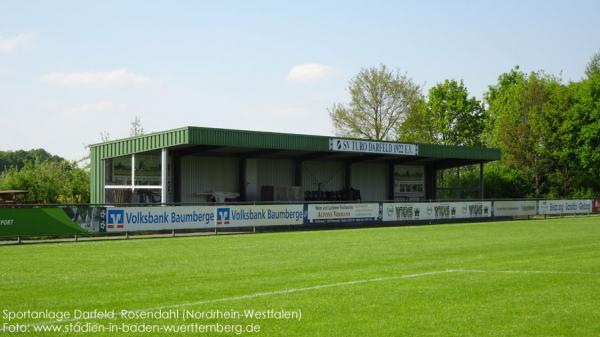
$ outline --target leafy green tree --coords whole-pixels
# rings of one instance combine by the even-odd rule
[[[341,136],[361,138],[376,140],[398,140],[397,130],[398,126],[410,111],[418,108],[422,95],[419,87],[411,79],[397,71],[390,70],[384,65],[362,69],[350,82],[348,87],[351,97],[350,104],[335,104],[328,110],[337,134]]]
[[[600,52],[596,52],[598,53],[595,53],[586,67],[585,73],[588,79],[600,74]]]
[[[484,128],[484,110],[481,102],[474,97],[469,97],[469,93],[462,80],[458,82],[455,80],[445,80],[444,83],[438,84],[430,89],[427,101],[427,110],[433,121],[437,143],[449,145],[477,146],[481,145],[481,135]]]
[[[485,165],[485,173],[484,177],[485,189],[485,198],[491,199],[496,198],[523,198],[533,195],[533,187],[528,178],[523,171],[509,166],[500,161]],[[478,179],[476,176],[471,179]]]
[[[399,127],[399,138],[403,141],[452,145],[480,146],[482,142],[482,135],[485,125],[485,111],[481,102],[474,97],[470,97],[467,89],[462,81],[446,80],[430,89],[427,99],[418,109],[411,110],[403,123]]]
[[[574,82],[569,85],[570,97],[572,103],[569,109],[565,111],[565,117],[560,133],[563,146],[559,154],[563,160],[576,168],[577,172],[574,176],[574,186],[579,194],[586,194],[585,190],[589,190],[589,194],[599,195],[600,191],[600,79],[600,73],[593,75],[589,78],[580,82]]]
[[[532,181],[534,196],[541,196],[550,190],[549,181],[550,174],[563,171],[563,176],[570,176],[565,167],[561,167],[558,153],[561,147],[560,130],[563,120],[563,113],[569,104],[568,93],[558,78],[546,74],[542,72],[536,72],[526,75],[517,67],[500,76],[497,84],[490,87],[486,97],[489,106],[488,135],[487,139],[490,145],[500,147],[503,153],[504,161],[507,165],[520,170]]]
[[[0,173],[12,167],[21,168],[28,162],[60,161],[66,160],[65,159],[55,155],[50,154],[46,150],[42,149],[34,149],[30,150],[4,151],[0,151]]]
[[[404,142],[409,142],[431,144],[437,143],[437,135],[433,119],[428,111],[426,102],[423,98],[416,107],[410,111],[402,123],[398,127],[398,140]]]
[[[77,167],[75,163],[70,163],[66,161],[45,161],[43,162],[28,162],[20,169],[13,167],[3,173],[0,177],[0,189],[20,189],[29,191],[28,199],[48,203],[82,203],[89,202],[89,173],[85,170]]]

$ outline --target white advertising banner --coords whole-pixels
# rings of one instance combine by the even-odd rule
[[[383,203],[382,221],[404,221],[425,220],[448,219],[476,218],[487,217],[491,217],[491,202],[487,201],[480,202],[443,202],[421,203]]]
[[[169,207],[141,207],[107,208],[105,230],[107,232],[141,231],[150,230],[180,229],[213,228],[215,225],[215,206],[199,206],[189,207],[185,206]],[[101,227],[100,231],[103,231]]]
[[[539,200],[539,215],[550,215],[573,214],[580,214],[591,213],[592,209],[592,200]]]
[[[304,218],[304,208],[302,204],[295,204],[291,205],[233,205],[229,206],[225,205],[215,207],[216,217],[215,217],[217,227],[234,227],[257,226],[288,225],[299,225],[303,224]]]
[[[353,152],[385,154],[411,156],[418,156],[418,145],[414,144],[393,143],[385,142],[342,139],[330,139],[329,144],[329,151]]]
[[[493,201],[494,211],[494,216],[523,216],[536,215],[538,206],[537,205],[537,201],[533,200],[526,200],[522,201]]]
[[[378,221],[380,212],[379,203],[349,203],[347,204],[309,204],[307,211],[307,223],[322,223],[327,222],[331,223],[342,222]]]
[[[303,204],[297,205],[256,205],[190,206],[140,207],[107,208],[106,228],[99,231],[114,232],[157,230],[210,228],[221,227],[237,227],[283,225],[298,225],[303,224],[304,218]]]

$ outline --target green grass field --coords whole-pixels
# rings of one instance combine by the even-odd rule
[[[27,318],[8,321],[6,314],[28,311],[117,310],[115,319],[71,319],[56,325],[64,328],[119,327],[174,328],[186,325],[190,329],[244,328],[260,326],[260,332],[242,332],[246,336],[600,336],[600,216],[557,219],[404,227],[178,238],[25,245],[0,247],[0,322],[7,329],[9,324],[26,323],[24,333],[4,331],[4,335],[27,336],[75,335],[71,333],[45,333],[32,331],[43,326],[30,323],[52,322],[57,320]],[[159,307],[164,313],[189,311],[197,314],[239,313],[241,317],[192,319],[123,318],[118,315],[122,309],[135,310],[135,315],[156,314]],[[171,333],[156,330],[152,333],[79,333],[86,336],[235,336],[237,332]],[[300,319],[244,318],[245,310],[265,311],[302,313]]]

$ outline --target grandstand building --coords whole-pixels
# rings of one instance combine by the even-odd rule
[[[383,200],[412,201],[435,200],[437,195],[437,171],[446,169],[478,164],[480,172],[479,195],[483,198],[483,171],[485,163],[500,159],[500,149],[422,144],[414,144],[333,137],[197,127],[185,127],[91,145],[91,202],[95,204],[197,203],[234,201],[249,202],[356,201],[378,201]]]

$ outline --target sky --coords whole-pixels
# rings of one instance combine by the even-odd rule
[[[428,88],[447,79],[463,80],[472,95],[481,99],[488,86],[495,83],[499,75],[517,65],[527,72],[541,70],[560,76],[565,82],[580,80],[592,55],[600,50],[600,1],[295,1],[14,1],[0,0],[0,150],[42,148],[73,161],[87,156],[85,145],[101,142],[101,134],[106,133],[113,139],[129,136],[130,123],[138,116],[147,133],[186,126],[199,126],[326,135],[335,134],[327,111],[331,104],[349,102],[348,83],[362,68],[384,64],[409,76],[427,92]]]

